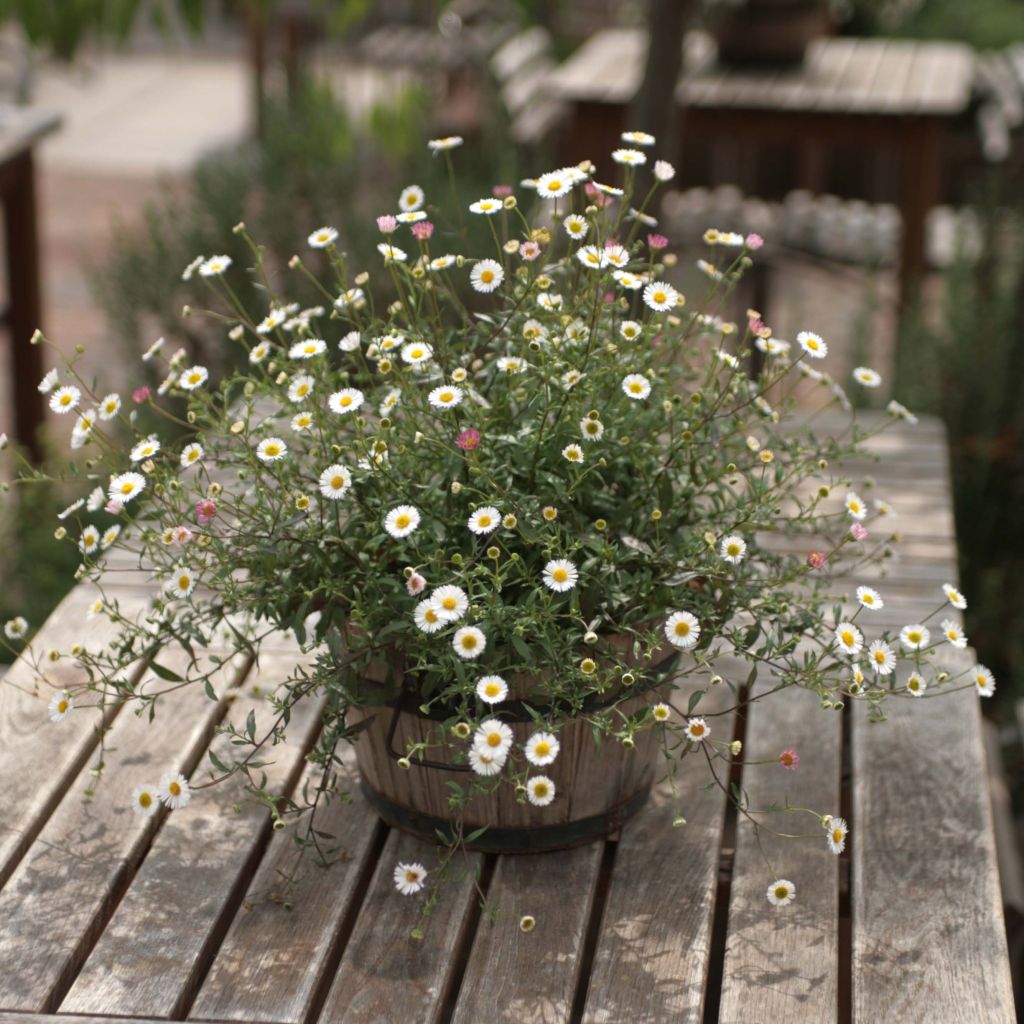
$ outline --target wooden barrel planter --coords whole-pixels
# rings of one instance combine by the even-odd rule
[[[662,759],[660,730],[644,729],[636,734],[633,748],[606,737],[598,747],[590,722],[583,718],[568,720],[559,730],[560,752],[554,763],[531,773],[548,775],[556,786],[556,800],[542,808],[520,799],[512,786],[503,783],[491,793],[475,796],[461,809],[463,836],[486,826],[486,831],[466,847],[482,852],[505,853],[541,852],[566,848],[615,835],[646,801]],[[406,694],[394,706],[356,709],[349,720],[368,723],[354,742],[364,795],[386,824],[437,843],[439,833],[452,836],[456,814],[449,805],[450,782],[466,789],[476,777],[463,757],[471,741],[454,739],[442,730],[447,714],[423,714],[415,694]],[[676,663],[672,651],[663,652],[645,679],[631,687],[636,693],[617,705],[624,714],[633,714],[664,697],[664,682]],[[515,748],[519,750],[538,726],[517,701],[496,707],[494,715],[512,728]],[[398,763],[412,743],[430,742],[431,752],[405,768]]]

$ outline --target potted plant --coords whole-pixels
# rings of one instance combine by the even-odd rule
[[[815,39],[828,34],[831,25],[827,0],[706,0],[706,10],[709,26],[718,45],[718,57],[722,64],[740,67],[792,67],[802,63],[808,45]]]
[[[68,415],[70,446],[86,453],[84,494],[61,515],[58,538],[81,552],[80,575],[98,589],[94,610],[118,621],[121,640],[104,652],[73,651],[89,678],[78,690],[52,694],[51,715],[58,722],[90,703],[139,700],[122,669],[174,643],[201,647],[226,626],[235,649],[253,654],[270,631],[292,630],[309,655],[271,697],[277,720],[266,734],[227,726],[240,750],[235,765],[212,760],[213,778],[245,771],[255,796],[284,816],[309,809],[298,795],[282,809],[259,773],[299,700],[323,697],[323,729],[310,757],[331,787],[342,741],[355,744],[367,796],[391,823],[456,846],[501,850],[550,849],[614,833],[642,802],[653,780],[675,773],[690,753],[726,766],[742,752],[702,702],[719,685],[741,698],[758,674],[815,692],[827,711],[859,699],[880,719],[885,700],[918,696],[936,649],[964,641],[955,623],[909,625],[895,638],[863,621],[882,600],[870,587],[859,588],[857,611],[845,618],[829,593],[834,571],[882,557],[886,544],[869,538],[872,511],[836,467],[864,435],[852,420],[844,442],[816,434],[791,416],[794,388],[809,386],[848,411],[844,390],[821,370],[829,346],[812,331],[783,342],[752,309],[739,327],[716,311],[761,247],[761,239],[709,228],[701,297],[689,304],[666,278],[675,261],[646,208],[674,169],[659,159],[649,195],[633,198],[633,176],[655,140],[631,131],[611,157],[622,187],[604,182],[588,161],[446,210],[412,184],[397,197],[397,212],[380,215],[379,265],[351,267],[334,228],[315,229],[287,269],[316,283],[324,301],[304,310],[288,303],[286,268],[268,266],[262,249],[238,226],[252,253],[251,277],[225,257],[200,255],[183,272],[209,285],[210,308],[184,314],[213,318],[245,358],[222,379],[155,342],[143,359],[166,364],[163,383],[124,397],[91,389],[70,361],[41,383],[55,412]],[[152,607],[138,621],[122,613],[103,582],[110,548],[126,548],[153,579]],[[189,779],[171,773],[159,789],[143,784],[133,797],[140,814],[189,801]],[[823,809],[785,808],[810,817],[833,852],[842,848],[846,825]],[[931,684],[992,690],[991,676],[981,669]],[[401,864],[395,882],[404,893],[423,888],[425,868]],[[455,138],[430,143],[455,179]],[[195,663],[174,685],[209,685],[210,671]],[[793,898],[784,878],[767,891],[775,904]],[[877,388],[880,375],[861,366],[854,385]],[[947,586],[942,600],[962,608],[963,597]],[[737,656],[747,664],[741,676],[723,667]],[[6,632],[16,644],[26,624],[14,621]],[[892,418],[914,419],[894,401]]]

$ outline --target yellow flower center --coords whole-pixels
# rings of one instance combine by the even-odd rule
[[[411,521],[411,517],[407,514],[403,513],[396,517],[395,524],[398,527],[403,529],[410,525]]]
[[[424,620],[428,623],[432,624],[438,621],[438,616],[435,610],[431,608],[427,608],[424,613]]]
[[[788,895],[789,889],[785,886],[781,886],[775,886],[774,894],[777,899],[785,899]]]
[[[874,597],[869,594],[865,594],[862,599],[864,604],[870,605],[874,604]]]
[[[853,632],[849,630],[844,630],[841,634],[841,639],[844,644],[848,646],[854,646],[855,640]]]
[[[411,870],[406,870],[405,875],[406,881],[410,883],[417,883],[419,876],[415,871]]]
[[[72,400],[72,396],[67,394],[61,396],[59,401],[62,406],[67,406],[71,404]]]
[[[456,599],[451,596],[447,596],[442,601],[442,605],[447,611],[451,611],[455,610],[457,603]]]
[[[843,837],[842,831],[838,829],[833,829],[832,836],[833,842],[837,844],[842,841]]]
[[[630,390],[633,394],[637,394],[641,393],[643,389],[641,383],[633,381],[629,384]]]
[[[680,621],[675,624],[674,630],[676,635],[680,637],[684,637],[688,635],[691,627],[686,621]]]
[[[542,798],[546,796],[549,791],[547,785],[543,783],[539,783],[534,785],[534,792],[535,796]]]
[[[736,556],[740,554],[740,546],[734,543],[729,545],[728,546],[727,551],[730,556]]]
[[[704,734],[705,728],[704,724],[698,723],[691,725],[691,734],[695,736],[700,736]]]
[[[493,271],[489,269],[486,269],[481,272],[480,276],[480,280],[484,283],[490,284],[493,281],[495,276]]]
[[[57,705],[57,709],[59,713],[64,714],[68,709],[69,705],[67,700],[60,700]]]
[[[168,791],[172,796],[177,797],[181,795],[182,789],[179,783],[175,781],[171,781],[168,785]]]
[[[922,638],[920,632],[916,631],[911,631],[908,635],[909,641],[914,644],[919,644]]]
[[[443,391],[439,396],[439,400],[443,403],[450,403],[454,398],[454,393],[450,391]]]
[[[336,475],[331,478],[331,485],[333,489],[339,489],[343,486],[344,482],[344,478],[340,475]]]
[[[663,303],[667,301],[667,294],[662,291],[655,291],[653,294],[653,298],[656,303]]]
[[[120,493],[128,495],[132,490],[134,485],[130,482],[125,481],[121,486]]]
[[[186,575],[179,576],[178,583],[180,590],[186,590],[190,587],[191,582],[190,578]]]
[[[553,192],[558,191],[562,188],[562,183],[560,179],[554,179],[548,183],[547,187],[549,191]]]
[[[879,650],[874,653],[874,658],[877,664],[882,664],[886,661],[886,656],[884,651]]]
[[[480,515],[478,518],[478,524],[481,528],[485,528],[491,525],[491,517],[488,515]]]
[[[352,404],[352,400],[351,396],[346,395],[341,398],[339,404],[343,407],[347,407]]]
[[[468,634],[463,637],[461,642],[464,649],[471,650],[477,646],[477,638],[472,634]]]
[[[495,732],[493,732],[487,735],[487,744],[491,747],[497,747],[501,745],[501,735]]]
[[[266,454],[272,456],[279,454],[279,446],[272,444],[266,446],[265,451]]]
[[[563,567],[559,567],[552,571],[552,578],[559,583],[565,582],[569,577],[568,571]]]
[[[149,809],[153,802],[152,797],[147,791],[140,794],[138,799],[141,807]]]
[[[536,743],[535,749],[535,753],[537,756],[544,757],[548,755],[550,751],[550,745],[544,741]]]

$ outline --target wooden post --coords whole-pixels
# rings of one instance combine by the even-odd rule
[[[12,353],[15,436],[28,450],[33,461],[41,461],[42,453],[38,432],[44,417],[43,400],[37,388],[43,373],[40,347],[29,344],[33,333],[40,327],[41,309],[40,268],[33,155],[31,149],[15,159],[7,169],[3,200],[8,288],[10,299],[8,318]]]
[[[928,118],[909,122],[904,136],[900,208],[903,222],[899,274],[899,301],[901,312],[905,311],[914,298],[925,270],[925,225],[928,212],[938,203],[940,197],[942,124],[938,119]]]

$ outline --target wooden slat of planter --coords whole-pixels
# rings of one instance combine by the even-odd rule
[[[178,768],[188,772],[205,748],[225,704],[211,702],[200,690],[188,686],[162,697],[155,723],[126,709],[107,733],[106,769],[92,801],[83,798],[81,782],[67,793],[0,894],[0,1008],[8,1010],[47,1011],[60,1001],[135,870],[163,818],[163,812],[143,820],[134,815],[131,806],[131,790],[142,781],[155,784],[164,771]],[[168,652],[160,657],[166,666],[184,671],[188,659]],[[154,681],[154,685],[164,689],[170,684]]]
[[[752,827],[741,815],[737,827],[736,855],[730,897],[728,934],[719,1020],[722,1024],[745,1024],[752,1021],[793,1024],[835,1019],[838,981],[838,858],[827,850],[824,832],[810,814],[777,813],[763,819],[775,830],[793,834],[820,834],[820,838],[804,840],[782,839],[762,831],[760,841],[777,875],[795,883],[796,901],[786,907],[772,907],[766,900],[766,887],[775,878],[760,853]],[[841,715],[819,709],[819,698],[807,690],[792,688],[750,705],[744,760],[774,760],[784,748],[796,748],[801,758],[799,769],[792,773],[775,764],[751,765],[743,771],[742,784],[754,809],[784,802],[787,793],[791,804],[840,815]]]
[[[599,842],[563,852],[499,858],[488,893],[488,906],[497,907],[500,914],[493,925],[482,919],[474,940],[452,1024],[479,1024],[483,1021],[506,1022],[518,1024],[563,1024],[568,1020],[582,965],[579,955],[589,919],[605,844]],[[519,926],[522,915],[533,915],[537,922],[534,931],[524,934]]]
[[[372,875],[384,830],[373,812],[356,791],[352,803],[334,799],[318,816],[317,829],[338,837],[327,846],[342,846],[347,854],[326,868],[317,867],[310,853],[303,858],[292,888],[285,893],[283,882],[294,870],[298,849],[295,844],[296,824],[276,833],[250,885],[248,893],[216,955],[208,975],[188,1016],[192,1020],[299,1023],[304,1022],[328,968],[333,971],[339,928],[352,918],[362,898],[364,882]],[[311,766],[304,779],[314,787],[320,772]],[[345,760],[351,765],[355,758],[349,748]],[[290,909],[282,905],[287,897]]]
[[[702,1020],[726,799],[722,789],[707,786],[711,780],[705,760],[699,753],[688,755],[676,776],[680,810],[687,820],[686,826],[674,827],[675,801],[667,782],[657,787],[649,804],[624,829],[617,848],[593,964],[583,1019],[586,1024],[623,1020],[638,1024]],[[714,737],[728,740],[732,735],[733,717],[730,713],[708,719]],[[705,713],[722,708],[729,693],[719,686],[702,701],[698,710]],[[673,700],[677,707],[686,708],[687,693]]]
[[[855,708],[853,720],[853,830],[852,836],[853,984],[854,1021],[923,1020],[954,1024],[1011,1024],[1015,1017],[976,693],[969,690],[955,695],[888,702],[888,722],[871,726],[861,705]],[[952,661],[958,668],[971,665],[971,651]]]
[[[365,1021],[377,1024],[408,1024],[413,1021],[425,1024],[439,1020],[446,994],[446,979],[453,969],[453,957],[474,917],[474,908],[480,899],[475,883],[484,860],[480,853],[458,858],[453,862],[454,876],[442,891],[440,900],[425,928],[425,939],[417,941],[409,936],[413,928],[424,924],[417,907],[421,897],[406,898],[397,893],[392,874],[398,862],[420,862],[429,870],[438,858],[438,847],[392,829],[382,851],[376,871],[328,997],[318,1019],[319,1024]]]
[[[155,1015],[176,1018],[189,1003],[214,951],[216,939],[225,931],[270,833],[269,814],[253,805],[234,815],[233,807],[246,799],[244,779],[240,774],[222,784],[197,793],[188,807],[171,814],[108,926],[60,1008],[66,1012]],[[258,759],[273,762],[264,769],[272,791],[289,793],[318,727],[320,702],[307,701],[293,709],[286,742],[267,749]],[[245,690],[272,691],[291,671],[296,661],[286,656],[262,657],[259,670],[246,676]],[[234,702],[227,717],[242,729],[250,710],[257,715],[257,737],[267,733],[275,714],[264,698],[245,695]],[[215,738],[213,748],[226,764],[239,752],[227,736]],[[210,765],[205,754],[193,778],[199,783],[209,779]]]
[[[9,1016],[3,1024],[116,1024],[162,1024],[167,1024],[165,1019],[151,1017],[113,1018],[105,1015],[53,1014],[20,1013]]]
[[[77,587],[65,598],[33,640],[33,648],[43,658],[47,650],[55,649],[65,655],[57,664],[47,664],[44,673],[47,685],[38,683],[34,669],[23,658],[13,665],[0,684],[0,779],[4,779],[6,790],[0,822],[0,887],[5,882],[48,817],[88,759],[97,742],[97,718],[89,711],[77,711],[62,723],[49,723],[47,703],[60,688],[84,684],[88,676],[66,656],[73,643],[86,642],[94,650],[114,636],[114,626],[103,617],[87,621],[86,614],[93,597],[85,588]],[[141,594],[123,597],[124,612],[144,606]],[[110,708],[105,721],[111,721],[116,709]]]

